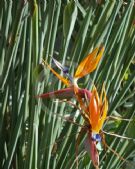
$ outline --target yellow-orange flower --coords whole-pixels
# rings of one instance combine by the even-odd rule
[[[53,74],[67,86],[73,85],[77,85],[77,81],[78,79],[83,77],[92,72],[95,70],[102,56],[104,51],[104,47],[102,46],[100,47],[95,48],[92,52],[85,57],[78,66],[73,77],[71,77],[72,81],[69,80],[63,77],[59,74],[45,61],[43,61],[46,66],[47,64],[47,67],[51,70]],[[55,64],[57,61],[57,66],[62,70],[61,68],[63,67],[55,58]]]
[[[89,121],[91,125],[91,128],[93,133],[97,133],[97,135],[102,128],[104,122],[106,118],[108,109],[108,103],[105,90],[104,86],[103,85],[102,89],[100,97],[99,97],[96,87],[93,88],[90,100],[89,109]]]

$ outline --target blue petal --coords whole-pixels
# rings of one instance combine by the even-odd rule
[[[67,78],[69,78],[70,81],[73,82],[73,78],[69,73],[69,68],[65,66],[63,66],[60,62],[53,58],[52,59],[53,61],[56,66],[65,74]]]
[[[63,66],[60,62],[59,63],[56,59],[52,58],[53,61],[58,68],[64,72],[62,73],[66,73],[65,74],[69,72],[69,68],[65,66]]]
[[[101,136],[98,134],[92,133],[92,139],[98,142],[101,142]]]

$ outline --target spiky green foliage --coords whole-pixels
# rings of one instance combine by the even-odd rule
[[[76,168],[75,159],[75,139],[80,129],[78,126],[64,120],[65,115],[69,115],[71,119],[77,112],[76,107],[75,109],[65,103],[54,102],[51,100],[45,100],[35,99],[35,95],[40,93],[52,91],[59,88],[64,87],[48,70],[41,65],[42,57],[51,63],[51,56],[53,56],[63,63],[70,67],[72,73],[79,61],[87,55],[92,49],[103,43],[105,47],[105,52],[100,64],[95,72],[80,81],[80,86],[91,89],[93,82],[97,86],[100,91],[103,81],[107,89],[107,95],[109,102],[109,110],[108,114],[119,115],[124,118],[135,119],[135,67],[134,63],[135,51],[135,8],[133,0],[127,2],[117,1],[102,1],[99,4],[94,1],[64,1],[60,0],[28,1],[1,0],[0,3],[0,95],[0,168],[9,169],[9,168],[18,169],[59,169]],[[107,150],[100,153],[100,165],[102,169],[108,169],[135,168],[134,156],[135,156],[134,142],[107,135],[106,140],[108,145],[128,161],[122,161],[115,155],[111,152]],[[104,127],[104,130],[126,136],[135,138],[134,126],[134,121],[130,122],[117,121],[107,122]],[[80,143],[79,150],[79,168],[93,168],[89,157],[85,151],[82,143]],[[80,116],[76,116],[77,123],[83,124]]]

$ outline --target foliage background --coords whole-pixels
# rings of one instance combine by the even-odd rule
[[[80,87],[87,87],[89,90],[93,81],[100,91],[103,82],[105,82],[107,91],[107,95],[109,102],[109,110],[108,114],[118,115],[125,118],[133,119],[133,122],[115,121],[105,122],[104,130],[126,136],[135,138],[134,122],[135,116],[135,21],[135,10],[134,1],[96,1],[92,0],[78,1],[45,0],[33,1],[22,0],[18,1],[12,0],[1,0],[0,3],[0,168],[9,169],[9,168],[16,169],[56,169],[76,168],[75,159],[75,140],[80,128],[62,119],[66,116],[75,117],[77,122],[82,124],[82,119],[77,115],[77,111],[64,103],[55,102],[51,100],[45,100],[35,99],[35,95],[40,93],[47,92],[63,87],[61,83],[41,64],[42,58],[46,59],[51,64],[51,56],[55,57],[64,64],[70,67],[71,74],[79,62],[83,58],[98,45],[104,44],[105,48],[105,52],[100,64],[96,70],[90,75],[80,81]],[[132,141],[125,140],[110,136],[106,136],[107,144],[128,161],[121,161],[118,157],[108,150],[100,150],[100,168],[105,169],[114,169],[135,168],[135,143]],[[79,168],[93,168],[89,157],[84,148],[83,144],[80,142],[79,151]]]

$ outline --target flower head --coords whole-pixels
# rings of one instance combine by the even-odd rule
[[[77,68],[76,72],[75,73],[74,78],[78,79],[83,77],[88,74],[94,71],[96,68],[102,56],[104,51],[104,47],[98,47],[100,48],[95,48],[92,53],[91,53],[85,58],[84,58]]]
[[[47,62],[43,60],[43,62],[59,80],[63,82],[68,88],[64,90],[60,90],[43,94],[37,96],[37,97],[46,98],[58,98],[67,99],[68,96],[68,99],[73,97],[75,95],[84,96],[81,98],[84,98],[86,94],[89,97],[87,94],[90,92],[86,89],[80,89],[78,86],[77,81],[80,77],[81,78],[95,70],[102,56],[104,51],[104,47],[97,47],[97,48],[93,50],[93,52],[86,56],[79,65],[76,70],[74,76],[71,76],[69,73],[68,68],[64,66],[59,62],[55,59],[54,58],[52,59],[56,66],[63,72],[66,77],[66,78],[62,76],[53,69]]]
[[[69,75],[68,68],[64,66],[59,62],[55,59],[53,57],[53,61],[58,68],[62,71],[69,80],[68,80],[60,75],[52,68],[51,67],[46,61],[43,61],[46,66],[47,64],[47,67],[51,70],[54,75],[66,85],[68,86],[72,84],[73,86],[74,82],[75,82],[80,78],[81,78],[95,70],[102,56],[104,51],[104,47],[102,46],[103,47],[98,47],[96,48],[89,54],[84,58],[78,66],[75,72],[74,76]]]
[[[108,107],[108,103],[105,90],[104,86],[103,85],[102,89],[100,97],[99,97],[96,87],[93,88],[90,100],[89,107],[89,121],[91,125],[92,132],[98,134],[99,132],[102,128],[104,122],[106,118],[107,114]]]

